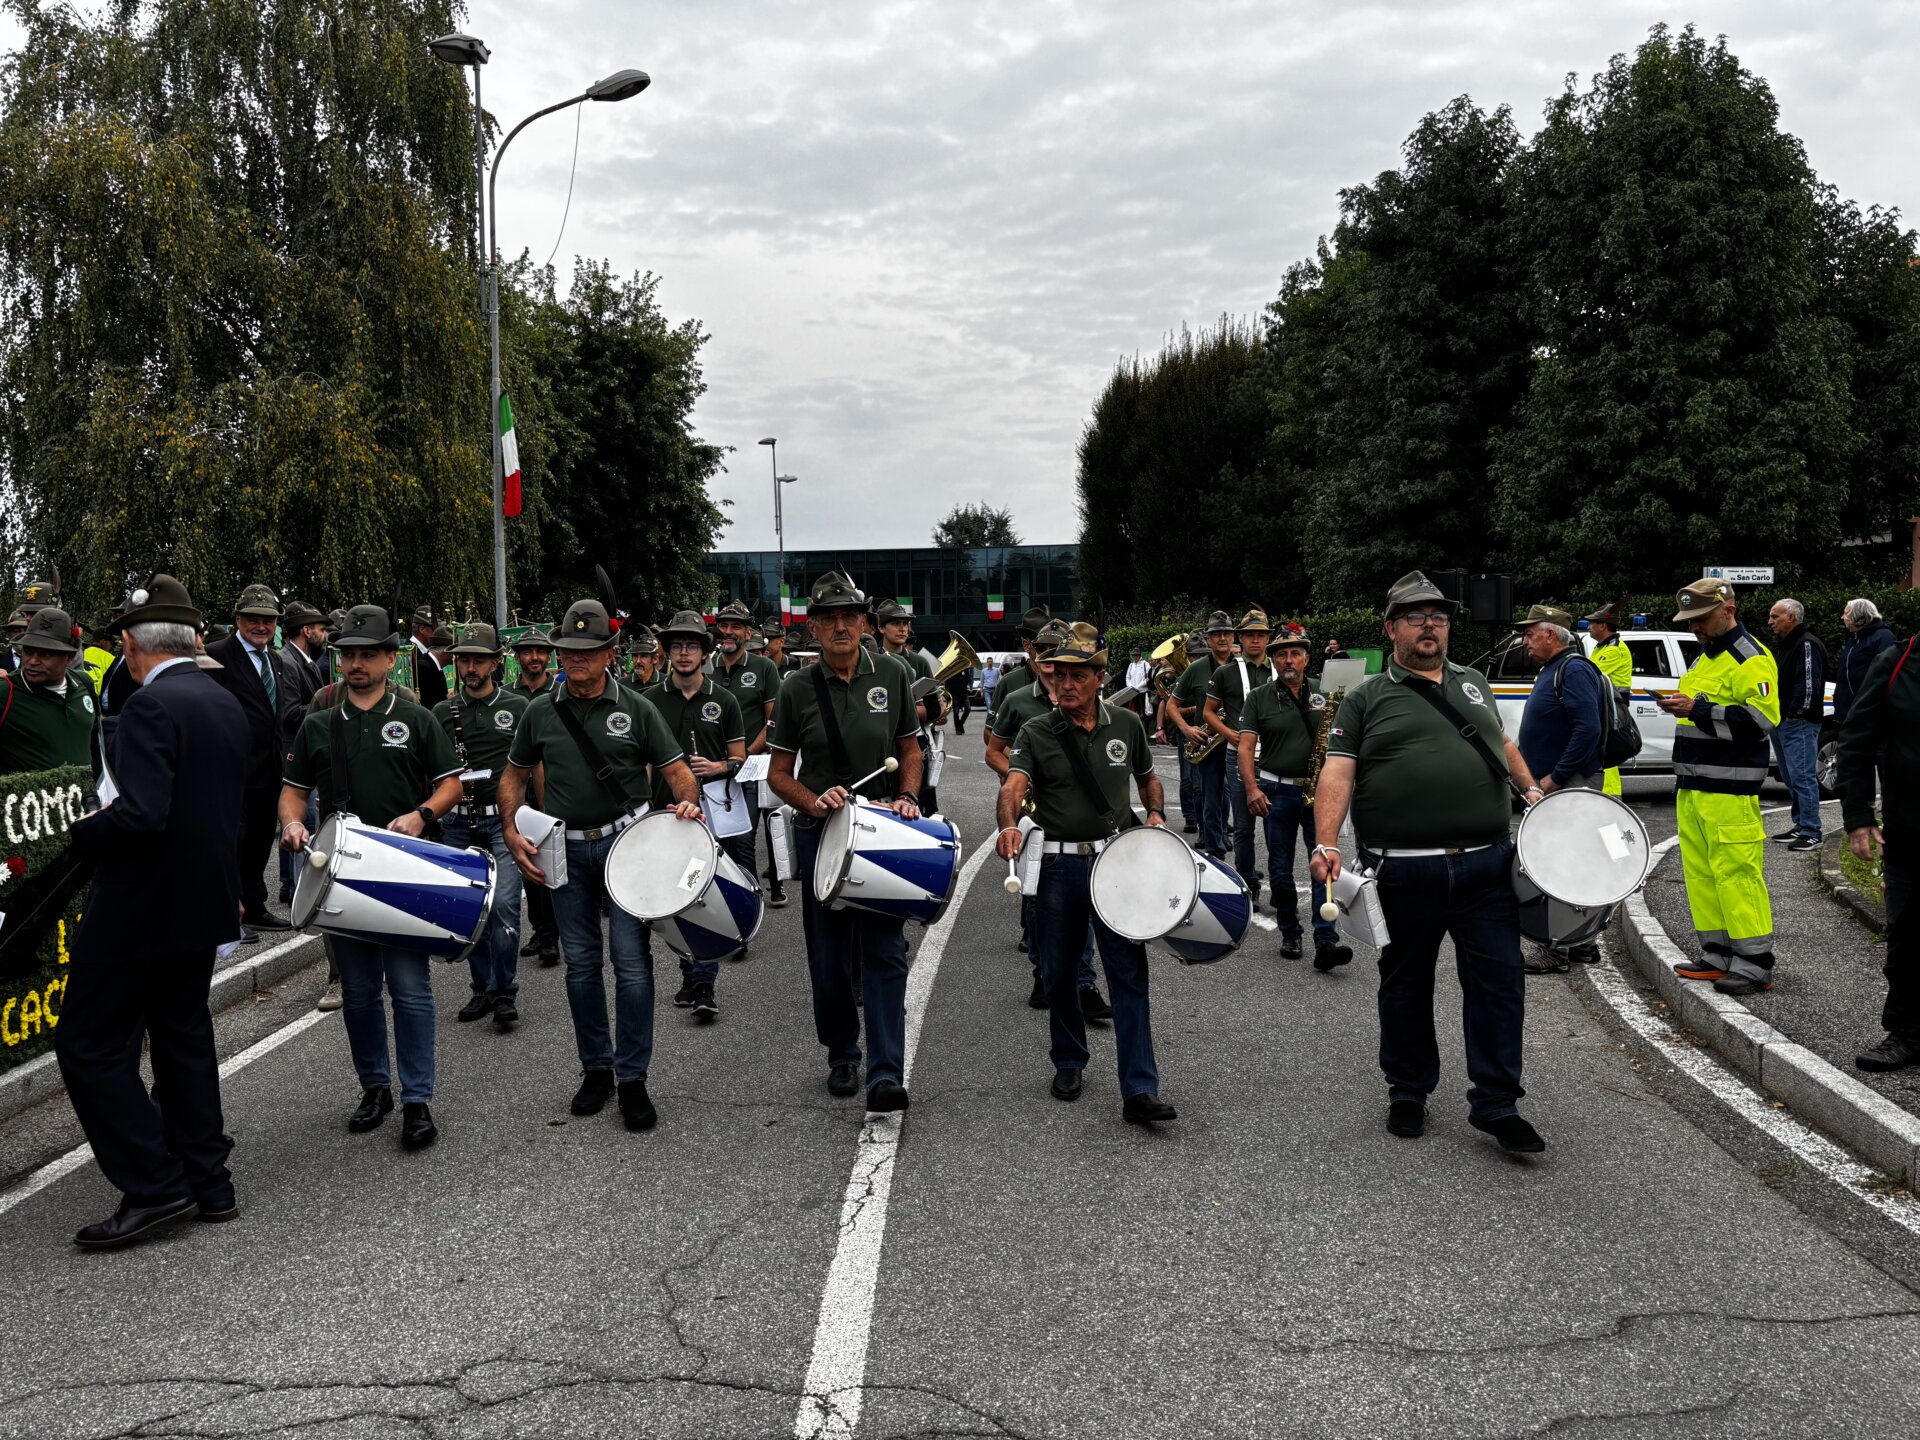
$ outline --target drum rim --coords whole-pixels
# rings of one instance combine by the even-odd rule
[[[719,853],[718,842],[704,822],[683,821],[671,810],[662,809],[651,811],[623,829],[616,838],[602,863],[603,874],[622,844],[650,820],[665,820],[680,824],[697,823],[715,855]],[[670,920],[690,908],[705,892],[706,887],[691,895],[677,909],[656,915],[644,915],[634,910],[614,895],[612,885],[607,885],[607,898],[625,913],[644,924]],[[708,886],[717,870],[716,864],[709,869]]]
[[[336,811],[321,819],[309,842],[310,846],[318,846],[325,850],[328,858],[323,873],[316,882],[312,903],[303,915],[298,911],[299,887],[297,881],[293,900],[289,906],[289,917],[295,928],[303,930],[312,924],[336,878],[339,860],[339,847],[337,840],[330,849],[321,843],[329,825],[338,824],[343,831],[348,821],[359,825],[358,818],[344,811]],[[305,870],[313,869],[304,855],[300,859]]]
[[[829,907],[839,896],[850,870],[853,849],[851,834],[854,810],[865,802],[855,799],[830,812],[820,825],[820,834],[812,880],[817,903]],[[835,824],[844,824],[847,828],[847,840],[834,860],[835,870],[830,886],[821,884],[821,865],[829,856],[828,842],[831,829]]]
[[[1185,923],[1200,902],[1202,861],[1199,853],[1180,836],[1163,827],[1138,826],[1130,828],[1113,837],[1096,857],[1088,875],[1089,901],[1096,915],[1107,928],[1124,939],[1141,944],[1154,944]],[[1147,834],[1154,830],[1162,831],[1185,851],[1193,862],[1193,894],[1189,904],[1157,934],[1149,936],[1135,936],[1119,929],[1100,911],[1095,883],[1100,864],[1123,842],[1133,836]]]
[[[1580,787],[1554,791],[1526,810],[1513,837],[1514,851],[1513,864],[1542,895],[1570,908],[1586,911],[1610,909],[1643,889],[1655,864],[1651,837],[1640,817],[1624,800],[1597,790]],[[1639,848],[1641,862],[1640,873],[1630,887],[1609,899],[1575,902],[1553,894],[1540,883],[1540,878],[1526,866],[1521,842],[1529,824],[1546,806],[1554,803],[1561,796],[1598,797],[1631,818],[1643,842]]]

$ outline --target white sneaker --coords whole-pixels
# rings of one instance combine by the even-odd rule
[[[322,996],[316,1004],[316,1009],[320,1011],[337,1011],[343,1007],[343,994],[340,984],[337,980],[328,984]]]

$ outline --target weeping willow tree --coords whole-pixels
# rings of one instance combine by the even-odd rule
[[[298,594],[352,598],[489,593],[490,464],[474,234],[472,113],[461,73],[430,58],[423,41],[455,28],[460,6],[440,0],[121,0],[90,16],[39,0],[5,0],[26,34],[0,71],[0,493],[17,565],[57,564],[76,608],[94,613],[155,568],[178,574],[216,611],[236,582],[262,578]]]

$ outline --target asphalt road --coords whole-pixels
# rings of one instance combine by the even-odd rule
[[[1444,1077],[1425,1139],[1389,1137],[1375,1057],[1371,956],[1330,977],[1282,959],[1267,928],[1226,963],[1191,971],[1157,958],[1152,985],[1164,1092],[1182,1118],[1154,1134],[1121,1123],[1110,1040],[1095,1039],[1086,1096],[1075,1106],[1049,1099],[1044,1016],[1026,1008],[1027,964],[1013,949],[1014,909],[990,860],[945,931],[892,1165],[872,1305],[821,1302],[848,1239],[842,1207],[863,1129],[858,1102],[830,1099],[810,1022],[797,905],[773,913],[749,961],[722,969],[720,1021],[704,1028],[663,1002],[652,1082],[662,1124],[644,1136],[566,1113],[576,1069],[558,969],[523,971],[523,1025],[510,1036],[454,1023],[465,967],[440,967],[439,1145],[404,1154],[395,1124],[355,1137],[342,1124],[357,1095],[338,1017],[328,1017],[230,1077],[225,1090],[243,1218],[112,1255],[77,1254],[68,1237],[116,1198],[89,1164],[0,1213],[10,1303],[0,1335],[0,1436],[793,1436],[819,1334],[866,1338],[858,1436],[1500,1436],[1885,1435],[1909,1431],[1920,1316],[1920,1242],[1857,1212],[1687,1089],[1616,1026],[1578,975],[1530,983],[1525,1110],[1550,1141],[1543,1158],[1510,1159],[1466,1125],[1453,986],[1441,986]],[[972,848],[992,829],[976,728],[956,743],[941,797]],[[0,1130],[0,1172],[17,1177],[72,1143],[72,1122],[58,1100]],[[304,1014],[321,981],[312,968],[219,1025],[228,1054]]]

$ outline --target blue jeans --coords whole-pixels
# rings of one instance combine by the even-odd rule
[[[1225,783],[1231,821],[1234,867],[1236,872],[1251,890],[1257,889],[1260,883],[1254,839],[1256,818],[1249,809],[1234,749],[1228,745],[1223,753],[1227,756]]]
[[[802,883],[802,912],[817,1038],[827,1051],[830,1065],[861,1062],[860,1029],[864,1012],[867,1047],[867,1085],[884,1080],[903,1082],[906,989],[908,962],[903,920],[854,909],[828,910],[815,895],[813,879],[822,826],[809,818],[795,818],[796,859]],[[853,967],[858,967],[864,1002],[863,1012],[854,1006],[852,984]]]
[[[1228,847],[1227,827],[1228,811],[1225,783],[1227,747],[1223,746],[1206,759],[1193,767],[1201,802],[1200,821],[1200,850],[1217,858],[1225,859]]]
[[[1022,932],[1028,942],[1028,953],[1036,978],[1044,979],[1043,955],[1035,933],[1035,917],[1036,896],[1023,896],[1020,901]],[[1079,963],[1079,984],[1082,989],[1096,986],[1098,977],[1094,965],[1094,938],[1090,922],[1085,945]]]
[[[394,1063],[399,1075],[401,1103],[428,1103],[433,1097],[435,1073],[435,1011],[427,956],[344,936],[330,937],[343,994],[342,1015],[361,1088],[391,1088],[385,1003],[381,1000],[383,982],[393,1010]]]
[[[1461,988],[1466,1065],[1472,1085],[1467,1093],[1472,1116],[1489,1120],[1514,1114],[1524,1091],[1521,1084],[1524,989],[1517,902],[1510,879],[1514,846],[1508,841],[1462,855],[1379,859],[1363,852],[1362,863],[1379,868],[1378,895],[1391,939],[1379,958],[1380,1062],[1392,1099],[1423,1102],[1437,1086],[1441,1070],[1432,1012],[1436,965],[1442,938],[1452,937]]]
[[[281,881],[279,898],[283,904],[291,904],[299,869],[305,862],[305,857],[295,852],[280,850],[279,863]],[[309,790],[306,810],[303,822],[310,833],[317,829],[318,820],[317,799],[317,790]]]
[[[606,900],[605,859],[618,836],[608,836],[597,841],[566,841],[568,880],[562,888],[550,891],[567,969],[566,989],[582,1070],[613,1070],[618,1081],[645,1080],[653,1049],[654,987],[650,936],[641,921]],[[614,1025],[610,1030],[603,970],[609,952],[615,979]],[[606,912],[606,933],[603,948],[602,911]]]
[[[1272,901],[1283,937],[1298,937],[1302,932],[1294,874],[1296,837],[1310,849],[1313,843],[1313,812],[1302,789],[1268,776],[1259,776],[1259,784],[1271,807],[1264,821]],[[1338,933],[1334,924],[1319,918],[1319,909],[1326,899],[1326,886],[1320,881],[1311,881],[1312,928],[1316,947],[1338,943]]]
[[[516,996],[520,908],[523,880],[505,844],[499,816],[474,819],[452,812],[443,819],[443,843],[460,848],[472,847],[487,849],[495,859],[495,887],[485,932],[468,957],[471,975],[471,990],[476,994]]]
[[[1820,728],[1819,722],[1803,719],[1785,719],[1776,727],[1772,738],[1783,781],[1791,793],[1794,828],[1801,834],[1817,840],[1823,836],[1817,768]]]
[[[1035,911],[1035,930],[1044,959],[1050,1018],[1050,1056],[1056,1069],[1084,1070],[1089,1056],[1080,999],[1079,950],[1082,936],[1092,929],[1108,979],[1113,1016],[1117,1067],[1123,1099],[1158,1092],[1159,1079],[1152,1046],[1146,947],[1116,935],[1100,921],[1092,906],[1090,888],[1092,857],[1050,854],[1043,859]]]

